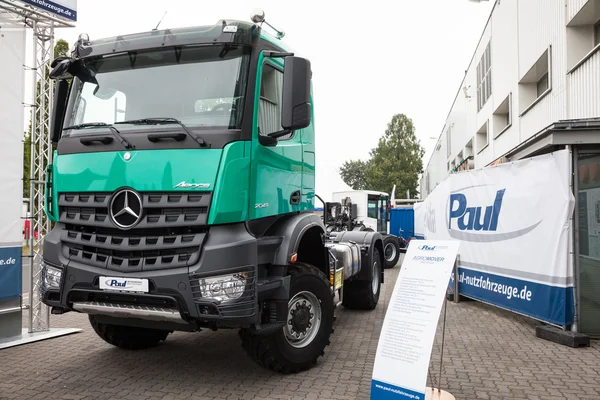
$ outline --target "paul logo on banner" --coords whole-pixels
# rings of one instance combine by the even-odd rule
[[[541,222],[541,220],[529,226],[510,232],[494,233],[498,231],[498,225],[502,208],[503,199],[506,191],[504,188],[496,191],[495,197],[492,205],[486,206],[473,206],[469,207],[467,196],[463,192],[476,187],[459,190],[453,193],[449,196],[448,217],[448,232],[451,237],[460,240],[478,242],[491,242],[512,239],[526,234],[536,228]]]
[[[377,400],[400,399],[424,400],[428,370],[432,347],[439,318],[450,276],[454,266],[460,241],[435,241],[411,240],[387,309],[378,344],[373,372],[371,390],[371,399]]]
[[[482,169],[452,174],[438,185],[415,210],[415,236],[438,240],[461,240],[461,250],[458,288],[461,295],[475,299],[549,323],[561,326],[570,325],[574,319],[574,272],[572,250],[572,222],[575,200],[570,185],[569,165],[571,161],[569,151],[561,150],[553,153]]]

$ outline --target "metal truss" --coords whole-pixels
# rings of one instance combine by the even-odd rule
[[[40,291],[43,277],[41,271],[43,237],[51,230],[51,223],[45,213],[45,201],[44,197],[47,166],[51,163],[53,150],[50,135],[50,112],[53,100],[54,84],[48,77],[54,49],[54,27],[73,27],[74,25],[44,11],[14,0],[0,0],[0,15],[16,23],[22,23],[30,27],[33,32],[33,64],[29,67],[33,72],[33,100],[31,118],[30,211],[30,271],[29,314],[28,329],[29,333],[50,331],[50,309],[41,302]]]
[[[52,20],[48,26],[33,20],[32,26],[34,39],[33,52],[35,60],[34,71],[32,117],[30,183],[31,231],[30,247],[31,265],[31,277],[29,299],[29,333],[50,330],[50,317],[49,308],[41,302],[40,293],[42,281],[41,267],[43,238],[51,229],[50,222],[45,213],[45,201],[44,196],[46,176],[46,169],[52,160],[52,146],[50,138],[50,113],[53,97],[53,85],[49,77],[49,65],[53,58],[54,40],[54,24]]]

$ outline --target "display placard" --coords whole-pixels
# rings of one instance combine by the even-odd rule
[[[424,400],[430,357],[441,310],[458,251],[460,241],[411,240],[387,309],[378,344],[372,378],[371,399],[375,400],[398,399]]]

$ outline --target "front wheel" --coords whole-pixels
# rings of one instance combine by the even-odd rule
[[[325,275],[314,267],[303,263],[297,263],[288,267],[288,272],[291,276],[290,291],[290,297],[286,319],[286,326],[271,335],[256,335],[247,329],[242,329],[240,333],[243,348],[254,361],[265,368],[284,373],[295,373],[308,369],[317,363],[317,358],[324,354],[324,349],[329,343],[329,338],[332,331],[334,312],[333,295]]]
[[[384,268],[391,268],[395,267],[398,262],[400,255],[400,247],[398,238],[390,235],[385,237],[383,241],[384,251]]]

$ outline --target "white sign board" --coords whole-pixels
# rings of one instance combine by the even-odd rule
[[[575,200],[570,187],[569,165],[571,157],[566,149],[553,153],[515,162],[449,175],[415,210],[415,231],[417,236],[430,240],[461,240],[461,250],[458,293],[556,325],[568,325],[573,322],[574,309],[572,257],[570,248],[571,240],[569,222],[573,214]]]
[[[21,1],[56,15],[59,17],[73,21],[77,21],[77,0],[21,0]]]
[[[411,240],[387,310],[378,344],[372,379],[371,400],[403,399],[424,400],[430,357],[440,314],[451,274],[454,266],[460,242],[456,241]]]
[[[0,13],[0,59],[2,64],[0,78],[0,159],[3,163],[0,172],[0,300],[21,296],[22,288],[22,276],[21,267],[22,243],[23,239],[21,214],[23,191],[23,165],[24,113],[23,109],[24,91],[24,70],[23,65],[28,64],[25,58],[26,50],[26,27],[18,24],[12,24],[8,21],[4,21]]]

